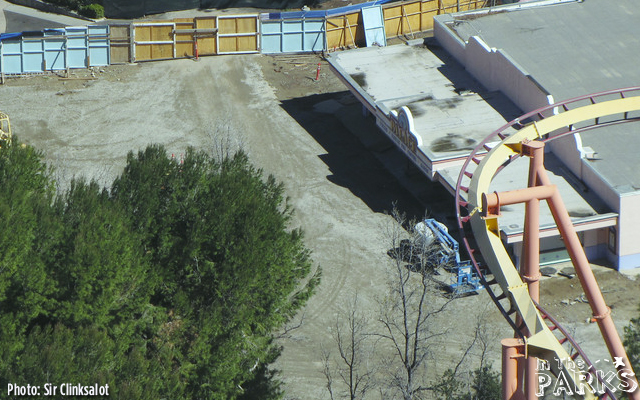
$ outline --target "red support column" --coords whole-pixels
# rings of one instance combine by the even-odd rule
[[[626,352],[611,316],[611,309],[607,306],[601,291],[595,278],[578,237],[559,193],[556,193],[548,202],[572,261],[577,275],[580,281],[604,340],[611,356],[622,360],[624,366],[617,367],[621,374],[621,378],[625,381],[629,388],[638,387],[637,380],[629,373],[632,369]],[[640,389],[628,394],[631,400],[640,400]],[[549,182],[546,174],[540,180]],[[623,369],[626,374],[622,375]]]
[[[523,279],[528,285],[529,296],[536,302],[540,303],[539,287],[541,274],[540,273],[540,242],[539,233],[540,203],[536,197],[525,202],[525,216],[523,240],[523,252],[521,262],[521,275]],[[529,142],[523,144],[523,148],[522,152],[530,157],[529,179],[528,186],[533,187],[538,185],[538,179],[539,171],[544,169],[544,143],[540,142]],[[528,356],[525,362],[524,386],[526,400],[532,400],[537,399],[536,393],[536,389],[538,385],[537,362],[537,358],[532,356]],[[526,335],[530,337],[531,333],[527,330]]]
[[[519,383],[518,374],[518,363],[524,356],[524,344],[522,340],[513,338],[509,338],[501,340],[502,348],[502,400],[523,400],[524,396]]]

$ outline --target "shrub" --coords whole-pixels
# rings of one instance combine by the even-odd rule
[[[83,6],[79,9],[80,14],[89,18],[98,19],[104,18],[104,7],[99,4],[95,3],[89,5]]]
[[[640,369],[640,317],[632,319],[627,327],[624,328],[624,343],[629,359],[636,374],[638,374],[638,370]]]

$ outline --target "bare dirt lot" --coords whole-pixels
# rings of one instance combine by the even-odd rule
[[[419,218],[427,209],[443,220],[453,212],[453,201],[420,176],[412,176],[406,189],[389,170],[404,172],[407,164],[387,145],[365,146],[345,126],[371,130],[371,122],[360,116],[357,104],[318,56],[282,57],[248,55],[217,57],[117,66],[77,72],[68,79],[53,75],[11,79],[0,87],[0,109],[10,116],[14,135],[43,151],[63,185],[73,176],[87,176],[107,185],[123,168],[127,153],[143,148],[150,143],[162,143],[178,158],[188,145],[216,152],[220,143],[243,147],[255,164],[285,183],[287,192],[296,211],[294,222],[306,231],[306,244],[312,249],[314,261],[323,271],[321,286],[305,308],[303,325],[282,339],[283,353],[278,362],[288,399],[327,399],[319,346],[333,346],[330,328],[357,291],[362,311],[374,320],[378,309],[376,297],[384,292],[389,269],[388,244],[381,231],[391,220],[385,213],[396,202],[400,210]],[[433,369],[438,374],[458,358],[478,315],[484,313],[497,338],[511,336],[507,325],[490,305],[486,293],[455,300],[441,326],[448,331]],[[542,282],[542,303],[573,331],[594,360],[605,355],[594,324],[586,322],[590,315],[587,304],[580,302],[578,280],[555,277]],[[640,282],[601,267],[596,274],[620,328],[637,314]],[[499,367],[497,341],[491,349],[494,366]],[[321,63],[320,80],[315,81],[317,62]]]

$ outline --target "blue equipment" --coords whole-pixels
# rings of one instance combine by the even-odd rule
[[[472,261],[460,261],[459,244],[448,232],[446,226],[433,219],[427,219],[416,225],[415,230],[424,240],[423,246],[437,245],[439,248],[429,257],[432,265],[442,266],[447,270],[455,274],[448,287],[451,292],[457,294],[469,293],[484,289],[480,279],[471,262]]]

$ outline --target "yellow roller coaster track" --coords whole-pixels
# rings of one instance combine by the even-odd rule
[[[485,284],[491,297],[516,334],[525,344],[525,353],[547,361],[552,365],[557,364],[554,360],[570,363],[580,357],[591,372],[595,372],[595,368],[585,353],[561,325],[540,307],[538,303],[530,297],[528,286],[514,265],[499,237],[498,219],[486,218],[487,210],[483,210],[483,195],[487,196],[491,182],[496,174],[522,154],[523,144],[532,141],[547,142],[569,135],[605,126],[636,121],[640,121],[640,86],[584,96],[547,106],[527,114],[505,125],[483,140],[467,159],[459,176],[456,191],[457,212],[458,222],[463,242],[477,271]],[[601,384],[605,393],[585,391],[582,399],[604,398],[615,399],[614,391]],[[581,378],[569,368],[565,370],[573,384],[578,384]],[[488,281],[479,265],[487,266],[494,278]],[[640,399],[640,389],[630,394],[632,400]],[[508,130],[516,130],[511,135],[504,134]]]

